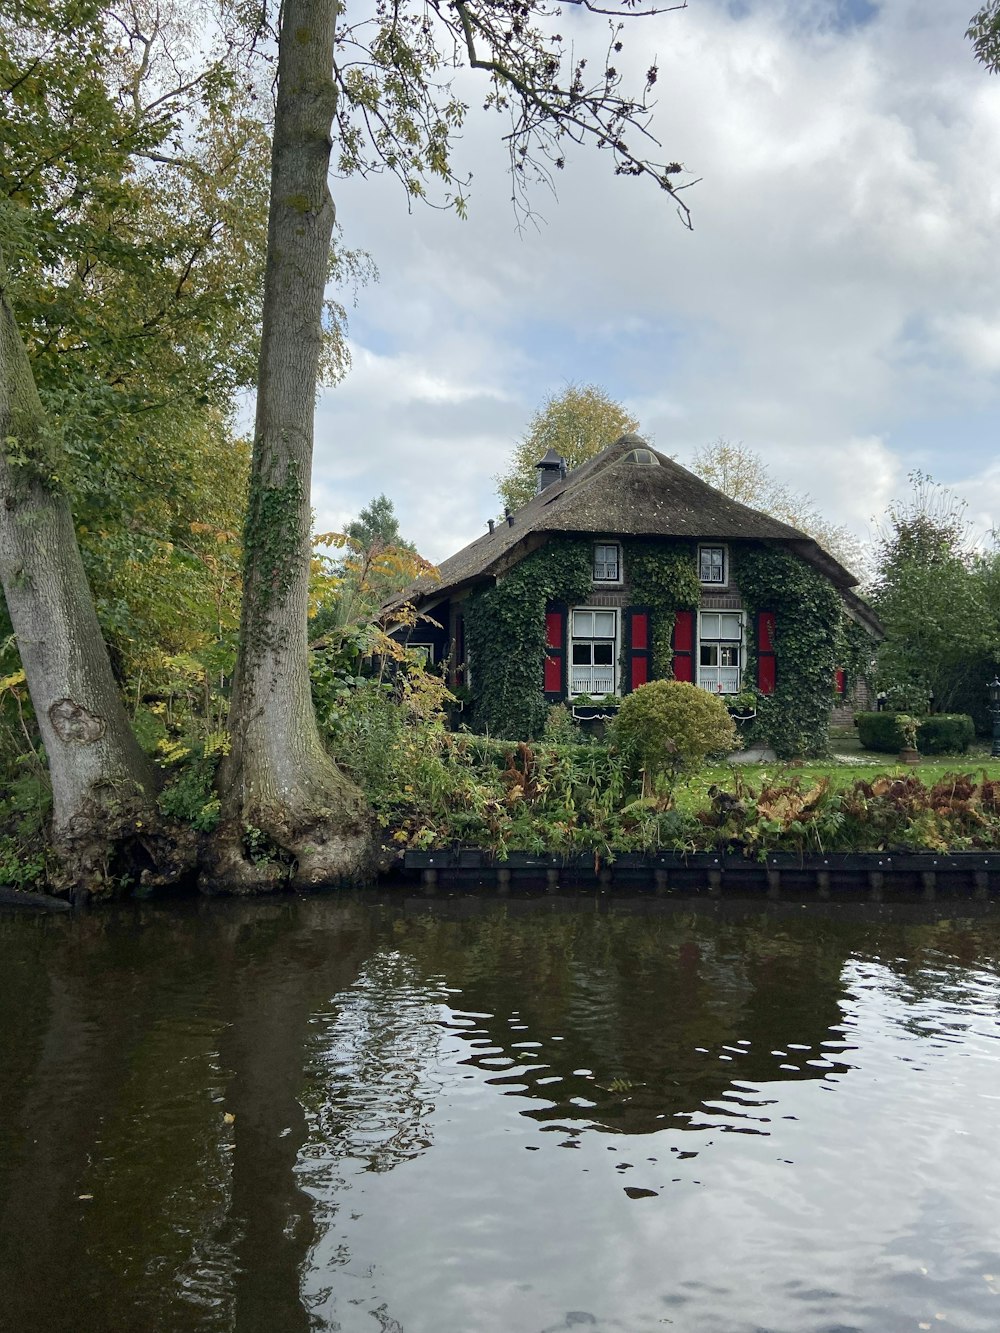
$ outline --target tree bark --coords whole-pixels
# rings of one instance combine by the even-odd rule
[[[105,895],[114,891],[114,855],[125,837],[137,844],[153,834],[156,817],[154,772],[133,736],[110,666],[79,551],[70,510],[58,477],[58,454],[35,385],[27,354],[6,296],[3,271],[0,264],[0,578],[47,758],[53,791],[53,845],[62,863],[62,882],[77,892]]]
[[[206,882],[239,892],[288,880],[303,885],[355,880],[367,870],[371,839],[363,798],[327,756],[313,713],[308,666],[307,615],[311,543],[310,489],[317,368],[322,338],[322,306],[335,213],[327,182],[336,91],[331,77],[337,6],[329,0],[284,0],[279,37],[278,91],[273,144],[262,338],[253,458],[244,550],[244,592],[239,647],[230,712],[230,750],[219,780],[223,814]],[[261,830],[292,862],[289,872],[276,860],[256,866],[242,852],[247,830]]]

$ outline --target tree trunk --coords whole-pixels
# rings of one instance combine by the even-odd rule
[[[307,885],[360,878],[367,866],[371,837],[362,797],[330,760],[321,741],[312,706],[308,665],[307,614],[311,543],[310,489],[317,368],[322,338],[322,306],[335,212],[327,183],[336,92],[331,76],[337,5],[328,0],[284,0],[279,39],[278,92],[273,144],[262,338],[253,460],[245,536],[243,609],[230,715],[231,751],[219,775],[223,812],[207,882],[237,891],[279,882],[287,877],[278,860],[255,866],[242,852],[247,830],[260,830],[292,860],[290,883]]]
[[[62,861],[62,882],[78,892],[102,894],[113,892],[113,858],[124,837],[137,844],[152,834],[156,817],[154,772],[133,736],[111,669],[80,555],[70,511],[57,474],[57,454],[32,375],[27,354],[7,299],[0,269],[0,578],[48,761],[53,793],[53,844]]]

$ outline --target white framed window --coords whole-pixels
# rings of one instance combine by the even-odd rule
[[[727,586],[727,571],[726,548],[721,545],[701,545],[698,549],[699,580],[703,585],[719,587]]]
[[[582,695],[601,696],[616,692],[616,674],[618,623],[618,611],[606,609],[580,609],[571,611],[570,658],[570,695]]]
[[[712,693],[735,694],[740,693],[743,658],[743,616],[741,612],[700,612],[699,628],[698,685]]]
[[[594,545],[593,572],[593,582],[608,583],[621,583],[621,569],[620,546],[616,543],[600,543]]]

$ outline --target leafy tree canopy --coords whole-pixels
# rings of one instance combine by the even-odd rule
[[[536,493],[538,473],[535,466],[551,447],[563,458],[571,469],[592,457],[625,433],[639,431],[639,424],[622,405],[614,401],[599,386],[571,384],[559,394],[550,395],[533,416],[523,437],[514,447],[506,470],[495,478],[500,498],[509,509],[514,510],[526,503]]]
[[[417,550],[414,545],[402,538],[392,500],[382,492],[361,510],[358,518],[345,526],[345,533],[367,551],[377,543],[384,547],[393,547],[410,551]]]
[[[972,546],[964,501],[920,472],[911,474],[912,492],[908,500],[889,507],[876,545],[876,570],[872,599],[887,633],[878,655],[877,684],[888,693],[890,703],[907,711],[924,711],[932,700],[936,711],[979,711],[984,685],[996,656],[1000,632],[999,608],[994,593],[996,562],[980,555]]]

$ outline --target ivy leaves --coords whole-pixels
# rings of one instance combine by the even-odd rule
[[[464,613],[477,727],[494,735],[512,738],[540,735],[547,710],[541,692],[545,651],[545,612],[548,601],[579,602],[585,600],[592,587],[592,542],[584,538],[556,538],[526,558],[492,587],[469,598]]]
[[[775,641],[777,682],[774,694],[762,700],[754,732],[784,758],[823,755],[827,750],[833,684],[841,638],[842,602],[832,583],[797,557],[777,547],[735,546],[731,552],[735,581],[749,615],[748,671],[756,664],[756,618],[762,610],[776,613]]]

